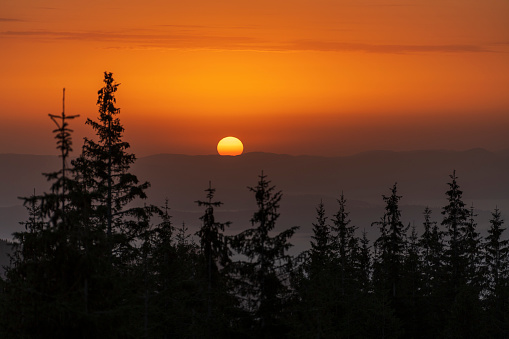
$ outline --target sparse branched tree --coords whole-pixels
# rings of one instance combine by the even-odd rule
[[[29,220],[24,223],[25,231],[15,233],[16,248],[11,265],[7,270],[7,296],[12,310],[3,319],[10,329],[9,334],[16,337],[52,336],[57,337],[69,337],[80,333],[87,334],[82,325],[89,320],[83,310],[87,308],[82,289],[83,283],[84,258],[82,225],[79,221],[80,216],[74,205],[76,195],[74,191],[75,181],[68,176],[67,159],[72,150],[71,131],[67,120],[77,117],[65,115],[65,106],[61,115],[49,115],[58,127],[54,131],[58,149],[62,160],[62,168],[56,172],[45,174],[46,178],[52,183],[50,191],[38,196],[34,195],[24,199],[29,211]]]
[[[56,125],[58,127],[53,132],[57,141],[57,148],[61,152],[60,156],[62,160],[62,165],[61,172],[56,172],[55,174],[51,174],[50,177],[57,176],[61,177],[55,182],[56,188],[60,185],[61,195],[61,212],[63,216],[65,213],[66,190],[68,185],[66,178],[67,178],[67,159],[72,149],[72,144],[71,133],[73,130],[69,128],[68,120],[72,120],[80,115],[65,115],[65,89],[64,87],[63,92],[62,111],[61,115],[48,114],[49,116]]]

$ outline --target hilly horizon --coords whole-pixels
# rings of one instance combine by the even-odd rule
[[[398,182],[398,194],[402,196],[401,205],[403,222],[416,225],[418,231],[423,220],[422,215],[425,205],[433,209],[432,219],[441,222],[441,208],[445,203],[445,193],[450,174],[455,170],[464,194],[464,201],[469,207],[473,202],[481,234],[487,227],[491,211],[498,205],[503,217],[509,212],[509,180],[506,175],[509,168],[509,155],[505,152],[491,152],[480,148],[463,151],[429,150],[397,152],[393,151],[371,151],[348,156],[331,157],[303,155],[299,156],[258,152],[251,152],[235,157],[224,157],[217,155],[158,154],[139,158],[131,168],[140,181],[149,181],[151,185],[146,203],[162,206],[168,197],[174,226],[180,227],[184,221],[192,234],[198,229],[203,209],[197,206],[195,200],[203,200],[210,180],[216,191],[216,198],[224,204],[216,210],[218,221],[232,221],[231,226],[227,233],[237,233],[250,225],[249,221],[255,208],[254,198],[246,187],[255,185],[262,170],[283,195],[277,229],[282,229],[296,225],[301,227],[292,241],[296,245],[295,252],[308,248],[312,225],[316,217],[315,207],[323,200],[329,220],[336,212],[338,197],[344,192],[352,223],[358,227],[358,231],[366,230],[370,239],[376,237],[376,231],[370,225],[383,215],[383,205],[382,195],[387,195],[393,184]],[[5,178],[0,195],[0,238],[11,239],[11,234],[23,227],[18,223],[26,218],[26,211],[17,197],[43,193],[49,186],[42,174],[58,169],[60,159],[56,156],[16,154],[0,154],[0,175]]]

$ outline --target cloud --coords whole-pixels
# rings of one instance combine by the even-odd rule
[[[13,18],[0,18],[0,22],[22,22],[22,20]]]
[[[454,44],[428,45],[384,44],[355,43],[313,40],[269,41],[247,36],[236,36],[205,34],[200,33],[207,26],[195,26],[176,25],[168,27],[184,28],[170,35],[165,31],[150,30],[141,34],[139,30],[134,33],[128,32],[104,32],[96,31],[72,32],[37,30],[33,31],[8,31],[0,32],[0,36],[37,39],[44,42],[59,41],[65,40],[70,41],[85,41],[107,43],[105,48],[130,49],[136,48],[141,49],[156,48],[179,49],[240,50],[285,52],[292,51],[348,52],[357,52],[391,54],[430,53],[479,53],[494,52],[496,51],[481,45]]]
[[[371,53],[389,53],[393,54],[410,53],[435,52],[457,53],[461,53],[465,52],[469,53],[484,52],[494,52],[491,50],[487,49],[483,46],[473,45],[454,44],[436,45],[420,45],[376,44],[349,43],[316,41],[310,40],[298,40],[288,44],[288,49],[318,51],[335,51],[339,52],[344,51],[357,51]]]

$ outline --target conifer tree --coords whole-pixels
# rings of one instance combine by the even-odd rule
[[[423,299],[421,306],[422,312],[422,317],[421,322],[430,326],[421,326],[421,335],[424,337],[439,337],[443,334],[444,309],[443,292],[444,294],[443,271],[443,253],[444,249],[443,238],[443,233],[439,230],[437,222],[431,220],[432,210],[427,206],[424,211],[424,219],[423,226],[424,230],[419,240],[419,244],[420,261],[419,265],[422,270],[422,287],[421,295]]]
[[[298,305],[293,313],[295,318],[292,324],[293,330],[291,336],[303,335],[309,337],[328,337],[333,336],[337,313],[333,311],[336,300],[336,295],[334,278],[335,273],[334,256],[334,241],[330,226],[327,221],[324,204],[321,200],[319,204],[316,208],[316,222],[313,223],[313,234],[311,237],[311,248],[307,252],[307,257],[303,267],[303,271],[297,282],[293,284],[299,296]]]
[[[449,203],[441,210],[444,216],[442,224],[446,229],[448,245],[445,252],[444,297],[444,309],[448,310],[447,316],[445,320],[445,330],[444,335],[449,336],[457,335],[459,337],[479,337],[483,331],[482,327],[484,323],[480,321],[482,310],[479,298],[479,290],[474,272],[477,269],[475,253],[478,247],[477,235],[475,231],[475,223],[473,219],[473,213],[467,209],[462,199],[462,192],[457,182],[458,177],[454,170],[449,184],[449,189],[446,193]]]
[[[487,327],[489,330],[488,335],[493,338],[506,338],[509,331],[509,240],[503,238],[503,234],[505,230],[502,226],[504,222],[499,211],[496,207],[490,220],[490,227],[488,231],[488,235],[485,240],[485,260],[487,279],[485,288],[487,294],[485,298],[487,315]]]
[[[415,338],[422,335],[422,329],[427,323],[422,319],[425,315],[422,302],[423,282],[422,269],[420,257],[421,253],[418,244],[418,236],[415,225],[409,226],[411,233],[407,240],[402,275],[402,287],[403,295],[401,308],[405,311],[399,315],[404,323],[405,335]]]
[[[273,236],[271,234],[275,227],[279,215],[278,211],[282,193],[276,189],[262,172],[256,187],[248,187],[250,191],[254,193],[258,209],[253,215],[251,221],[252,227],[242,232],[235,237],[233,245],[235,250],[248,260],[237,263],[239,276],[239,294],[242,298],[242,302],[250,313],[254,322],[254,335],[258,337],[273,338],[279,338],[287,332],[282,322],[282,318],[289,295],[288,273],[291,263],[291,258],[286,252],[292,246],[289,240],[299,227],[292,227]]]
[[[379,222],[375,222],[371,225],[378,225],[380,230],[380,235],[375,242],[375,255],[373,267],[373,286],[384,318],[383,325],[387,316],[391,320],[393,312],[397,319],[402,319],[405,315],[406,310],[404,302],[407,292],[404,286],[404,265],[406,245],[406,233],[407,229],[401,221],[401,213],[399,207],[399,202],[401,198],[397,193],[397,183],[395,183],[391,189],[391,196],[382,195],[383,199],[386,204],[384,215]],[[385,325],[380,328],[385,331]]]
[[[29,211],[29,220],[24,223],[25,231],[13,233],[16,244],[15,252],[12,258],[11,265],[6,272],[7,278],[6,287],[8,291],[6,295],[12,311],[3,319],[10,329],[10,335],[17,337],[45,336],[64,337],[84,332],[83,324],[90,320],[81,314],[86,306],[83,299],[83,268],[84,256],[82,248],[82,229],[79,220],[79,214],[73,206],[75,195],[73,191],[74,181],[68,177],[67,160],[72,148],[71,131],[67,120],[77,117],[65,115],[65,105],[61,115],[49,115],[58,127],[54,131],[62,163],[61,170],[44,175],[52,183],[50,191],[38,196],[34,195],[24,199]]]
[[[392,188],[390,197],[383,195],[383,199],[386,203],[384,217],[378,222],[372,224],[380,226],[380,237],[374,242],[378,253],[377,262],[374,274],[380,285],[388,294],[393,300],[400,294],[399,287],[401,278],[405,249],[405,241],[406,229],[400,219],[401,215],[399,208],[399,201],[402,197],[397,195],[397,184],[395,183]]]
[[[213,201],[215,190],[209,181],[209,187],[205,190],[206,194],[206,200],[200,200],[196,201],[197,205],[205,207],[205,213],[200,218],[202,225],[197,234],[200,240],[200,249],[201,265],[204,269],[203,276],[206,283],[205,296],[206,311],[204,316],[207,330],[206,336],[211,337],[217,337],[226,335],[227,326],[230,321],[227,311],[233,309],[233,300],[228,293],[225,269],[229,268],[231,252],[228,245],[228,237],[224,235],[225,228],[230,226],[230,222],[217,222],[214,213],[214,208],[222,205],[221,201]]]
[[[343,194],[343,192],[338,200],[339,208],[333,219],[334,245],[335,255],[337,262],[339,274],[340,294],[344,297],[349,285],[353,283],[354,272],[357,264],[358,246],[358,240],[355,236],[356,227],[349,224],[351,221],[348,217],[349,214],[346,210],[346,200]]]
[[[371,282],[372,264],[372,260],[371,247],[369,243],[369,239],[367,237],[367,233],[365,228],[362,233],[362,237],[360,240],[360,244],[358,260],[359,276],[358,280],[360,291],[361,293],[366,294],[372,291]]]
[[[454,170],[452,175],[450,175],[451,181],[448,185],[449,189],[446,193],[448,200],[448,204],[442,209],[443,220],[441,224],[446,228],[447,242],[448,246],[445,253],[445,267],[449,285],[448,290],[453,294],[449,297],[452,299],[458,293],[460,286],[466,283],[465,270],[467,264],[464,251],[465,247],[464,242],[468,217],[470,213],[462,199],[462,192],[457,182],[458,178]]]
[[[316,223],[313,223],[313,232],[311,244],[311,248],[309,252],[309,264],[305,267],[310,278],[327,268],[330,264],[330,260],[332,259],[333,251],[333,244],[330,225],[328,225],[326,216],[325,215],[325,208],[322,200],[316,209]]]
[[[143,277],[147,277],[146,266],[152,235],[149,236],[150,219],[152,215],[161,213],[157,207],[150,205],[136,206],[132,204],[138,199],[146,199],[145,191],[149,186],[148,182],[140,183],[135,175],[130,172],[130,167],[136,159],[134,154],[128,153],[130,145],[123,140],[123,127],[119,118],[120,109],[116,107],[116,94],[119,84],[115,83],[112,73],[104,72],[104,85],[98,92],[97,106],[99,115],[97,120],[87,119],[86,124],[91,126],[96,133],[98,140],[85,138],[81,155],[72,162],[76,184],[76,206],[80,206],[81,215],[80,223],[86,226],[87,242],[84,246],[86,254],[87,274],[85,287],[89,314],[101,313],[102,317],[97,317],[95,326],[103,335],[116,336],[129,332],[143,334],[134,330],[139,323],[132,319],[142,319],[145,315],[146,284]],[[143,291],[141,296],[133,291]]]
[[[142,231],[132,219],[138,219],[146,212],[146,208],[126,208],[126,205],[136,199],[146,199],[145,190],[150,186],[148,182],[140,183],[135,175],[129,172],[130,167],[136,160],[135,155],[127,152],[130,147],[129,143],[122,140],[124,129],[118,116],[120,109],[116,107],[116,101],[115,94],[118,88],[119,84],[114,81],[112,73],[104,72],[104,86],[98,92],[97,104],[99,112],[98,120],[87,119],[86,124],[91,126],[98,136],[98,142],[86,137],[79,161],[88,162],[92,171],[93,185],[88,187],[93,193],[93,206],[97,222],[103,227],[108,239],[111,253],[119,251],[123,243],[131,243]],[[127,221],[128,216],[132,220]]]
[[[443,244],[443,234],[438,228],[437,222],[431,220],[432,210],[427,206],[424,211],[424,222],[423,224],[424,230],[419,241],[419,246],[421,250],[421,263],[423,271],[423,293],[425,296],[429,296],[435,292],[440,286],[439,281],[441,280]]]
[[[483,255],[482,250],[480,233],[476,230],[478,224],[474,221],[477,214],[474,213],[474,207],[472,203],[469,213],[468,221],[465,226],[465,232],[463,241],[464,243],[464,248],[465,258],[467,265],[465,268],[467,283],[475,288],[480,294],[481,285],[483,276],[482,261]]]

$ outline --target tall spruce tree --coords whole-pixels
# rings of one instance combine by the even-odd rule
[[[447,248],[445,254],[445,266],[450,294],[450,300],[458,293],[460,287],[466,283],[465,268],[467,264],[464,251],[465,247],[464,242],[466,231],[466,226],[470,213],[462,199],[462,192],[457,182],[458,178],[454,170],[452,175],[450,175],[451,180],[448,184],[449,190],[446,192],[448,203],[442,210],[443,220],[441,224],[446,229],[447,241]]]
[[[485,262],[487,274],[486,285],[485,305],[487,314],[488,336],[492,338],[506,338],[509,333],[509,240],[503,238],[503,234],[506,228],[502,228],[504,222],[499,211],[496,207],[490,220],[490,227],[484,244],[485,252]]]
[[[337,262],[339,276],[340,294],[344,297],[347,292],[349,286],[353,284],[354,273],[357,263],[359,246],[358,239],[355,235],[356,227],[351,225],[351,221],[348,216],[349,214],[346,209],[346,201],[343,192],[338,200],[339,208],[337,212],[334,216],[332,229],[334,233],[334,243],[335,258]]]
[[[316,209],[316,222],[312,224],[313,226],[313,234],[311,237],[311,248],[309,252],[309,258],[308,263],[306,266],[307,275],[312,279],[314,275],[318,275],[329,266],[333,255],[333,241],[331,233],[331,227],[327,222],[327,218],[325,215],[325,208],[322,200]]]
[[[429,324],[429,326],[421,326],[421,337],[439,337],[443,334],[444,309],[443,292],[444,294],[443,273],[443,253],[444,249],[443,238],[443,232],[439,230],[438,223],[431,220],[432,211],[429,207],[425,207],[424,213],[423,232],[419,240],[420,266],[422,270],[422,276],[421,295],[423,299],[421,304],[422,318],[422,323]]]
[[[98,120],[87,119],[86,124],[91,126],[96,133],[98,140],[85,138],[81,154],[73,163],[77,186],[76,192],[80,191],[82,211],[82,223],[87,225],[86,231],[91,239],[86,247],[88,261],[87,294],[89,313],[94,314],[101,312],[102,316],[96,318],[96,326],[102,334],[115,337],[124,333],[143,334],[134,330],[138,319],[143,319],[144,311],[144,297],[140,298],[134,291],[145,291],[145,284],[138,277],[143,276],[143,259],[147,248],[139,246],[146,240],[151,215],[161,212],[155,206],[133,205],[136,200],[146,198],[145,190],[150,186],[148,182],[139,183],[137,177],[129,171],[136,158],[134,154],[128,153],[130,145],[122,139],[124,130],[119,118],[120,109],[116,107],[116,94],[119,84],[115,83],[112,73],[104,72],[104,85],[98,92]]]
[[[275,227],[279,215],[278,211],[282,193],[276,189],[262,172],[256,187],[248,187],[255,196],[257,209],[251,220],[252,227],[242,232],[235,237],[233,244],[235,250],[247,259],[246,261],[238,262],[238,293],[242,298],[242,303],[251,315],[253,322],[251,334],[257,337],[274,338],[284,336],[288,331],[283,322],[283,316],[289,296],[288,272],[291,267],[291,257],[286,253],[291,246],[289,240],[299,227],[292,227],[273,236],[271,234]]]
[[[480,293],[484,273],[482,265],[483,255],[483,251],[480,234],[477,230],[477,224],[474,218],[478,215],[474,211],[474,205],[472,204],[469,211],[469,216],[465,228],[465,232],[463,241],[464,243],[464,250],[467,266],[465,267],[467,283],[474,288]]]
[[[462,199],[462,192],[457,182],[456,172],[454,171],[448,184],[449,189],[446,193],[449,202],[442,210],[443,217],[442,225],[446,227],[447,241],[447,247],[445,252],[444,279],[444,309],[448,310],[445,320],[445,329],[443,335],[464,338],[472,338],[479,337],[483,332],[484,322],[478,320],[482,318],[482,310],[479,298],[479,292],[473,272],[477,267],[473,261],[477,259],[472,253],[476,251],[473,240],[477,237],[475,233],[475,225],[471,211],[466,206]]]
[[[382,195],[383,199],[386,204],[385,208],[385,212],[381,220],[372,224],[378,226],[380,230],[380,235],[375,242],[375,255],[373,267],[373,283],[376,295],[382,308],[382,313],[384,317],[391,316],[393,310],[396,317],[400,319],[404,316],[405,311],[404,300],[406,292],[403,285],[405,252],[406,246],[406,235],[407,227],[404,226],[401,220],[401,213],[399,207],[399,202],[401,198],[397,193],[397,183],[395,183],[391,189],[391,196]],[[381,331],[384,332],[387,330],[383,324]],[[392,331],[397,331],[393,327]]]
[[[402,197],[397,194],[397,184],[395,183],[391,189],[391,195],[387,196],[383,195],[383,199],[386,204],[384,215],[381,220],[372,224],[380,227],[380,235],[375,242],[378,254],[375,267],[375,277],[380,285],[394,301],[401,292],[399,290],[405,251],[406,242],[405,238],[406,234],[406,228],[401,221],[401,213],[399,207],[399,201]]]
[[[129,172],[130,167],[136,160],[135,155],[127,152],[130,147],[129,143],[122,140],[124,129],[119,118],[120,109],[116,107],[116,101],[115,94],[120,84],[115,83],[112,73],[104,72],[104,85],[98,92],[97,104],[99,113],[98,120],[87,119],[86,124],[91,126],[98,136],[98,142],[86,137],[79,161],[85,161],[91,166],[93,183],[88,189],[94,193],[93,207],[97,221],[105,230],[110,246],[111,253],[118,253],[125,244],[134,241],[143,230],[138,227],[137,222],[133,220],[141,217],[148,209],[144,208],[126,208],[127,204],[137,199],[146,199],[145,190],[151,185],[147,182],[140,183],[135,175]]]
[[[205,206],[205,213],[200,217],[202,224],[197,234],[200,240],[200,249],[201,265],[206,286],[205,291],[205,306],[206,311],[204,315],[207,330],[204,336],[211,337],[219,337],[227,335],[228,331],[228,325],[231,320],[231,314],[227,313],[234,308],[233,298],[231,298],[228,292],[227,277],[225,273],[231,262],[231,251],[228,244],[228,237],[224,234],[225,228],[229,227],[230,222],[217,222],[214,213],[214,208],[222,206],[222,202],[218,201],[214,201],[215,190],[209,181],[209,187],[205,190],[206,194],[206,200],[199,200],[195,202],[200,206]]]
[[[331,231],[331,227],[328,223],[324,205],[321,200],[319,204],[316,208],[316,221],[312,224],[313,228],[313,234],[311,237],[311,247],[306,253],[307,255],[305,263],[302,265],[303,271],[294,286],[298,294],[298,303],[294,311],[294,320],[292,324],[292,332],[290,336],[300,336],[321,338],[334,336],[335,330],[335,324],[337,312],[334,312],[334,306],[336,299],[334,276],[335,267],[333,263],[334,257],[334,240]]]

